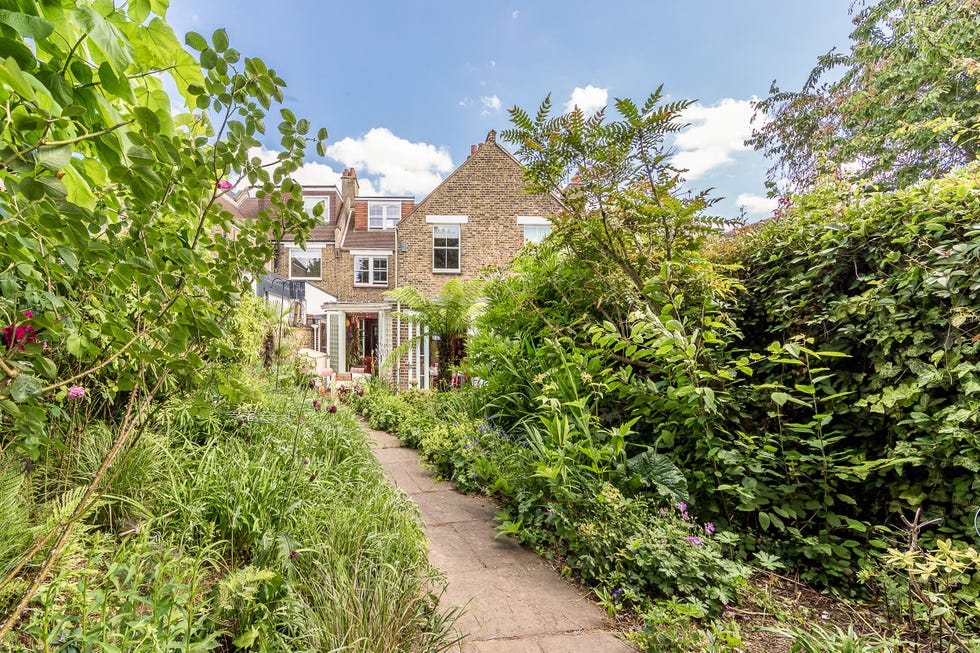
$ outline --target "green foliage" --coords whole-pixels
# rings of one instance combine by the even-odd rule
[[[147,530],[127,539],[120,548],[113,536],[96,534],[87,542],[75,565],[65,565],[45,585],[37,596],[30,620],[22,629],[34,650],[56,646],[65,651],[154,651],[167,650],[208,651],[217,649],[217,636],[212,630],[208,612],[208,575],[216,572],[216,562],[207,546],[194,550],[171,540],[157,541]]]
[[[268,302],[252,293],[244,293],[224,327],[224,334],[217,347],[226,349],[226,357],[239,364],[252,365],[259,359],[263,341],[268,331],[274,327],[275,317]]]
[[[838,626],[830,627],[825,627],[819,624],[811,624],[804,628],[798,628],[792,631],[782,631],[783,635],[792,638],[791,653],[885,653],[895,650],[904,643],[894,638],[886,637],[876,634],[862,634],[856,631],[852,624],[845,630]]]
[[[888,187],[901,187],[923,179],[941,176],[956,166],[976,159],[980,132],[980,64],[977,59],[980,13],[976,3],[963,0],[880,0],[866,3],[855,13],[851,47],[846,54],[833,50],[821,57],[800,92],[782,91],[773,83],[769,97],[756,104],[757,112],[767,117],[755,131],[751,143],[776,161],[769,173],[770,182],[787,177],[798,190],[812,186],[821,175],[845,174]]]
[[[738,623],[731,617],[731,613],[721,619],[712,620],[706,624],[697,620],[698,612],[696,606],[672,601],[660,601],[643,613],[644,627],[630,636],[630,640],[642,650],[659,653],[737,653],[745,650]]]
[[[404,342],[390,353],[382,365],[388,367],[424,339],[435,338],[439,366],[437,389],[449,389],[452,370],[457,367],[462,359],[462,352],[455,342],[466,338],[476,316],[482,311],[483,303],[480,299],[484,283],[477,279],[470,280],[450,279],[440,288],[439,295],[434,299],[427,298],[415,287],[403,286],[386,293],[386,297],[400,306],[398,315],[403,320],[417,325],[423,330],[419,335]]]
[[[667,458],[649,451],[629,459],[625,453],[631,425],[604,426],[594,411],[602,389],[587,374],[589,355],[578,351],[580,358],[566,360],[537,382],[538,417],[508,432],[491,419],[474,419],[461,410],[463,403],[439,405],[458,393],[399,395],[400,410],[389,412],[392,396],[373,400],[372,412],[379,408],[400,421],[389,428],[398,434],[421,414],[430,426],[417,438],[422,457],[464,491],[480,490],[497,494],[503,502],[499,530],[547,553],[561,552],[570,572],[591,586],[616,609],[646,605],[655,598],[672,598],[692,605],[699,616],[719,613],[724,605],[733,601],[747,569],[729,559],[724,550],[738,539],[730,534],[715,534],[714,524],[695,525],[682,502],[670,510],[657,508],[659,496],[686,497],[684,477]],[[624,495],[613,483],[629,488],[630,496]],[[565,354],[559,349],[552,349],[552,360]]]
[[[369,416],[369,426],[374,429],[382,430],[397,434],[400,430],[400,423],[411,409],[410,404],[399,395],[391,394],[371,393],[371,401],[366,411]]]
[[[681,261],[696,256],[703,239],[726,223],[703,213],[712,203],[706,194],[682,195],[678,171],[670,165],[665,137],[682,129],[681,113],[691,102],[684,101],[663,104],[660,88],[639,105],[628,99],[616,99],[617,120],[607,120],[605,109],[587,118],[580,110],[552,117],[550,97],[546,98],[533,118],[517,106],[510,111],[514,127],[502,133],[504,138],[517,146],[517,154],[526,168],[526,179],[532,192],[551,192],[562,198],[567,211],[552,218],[555,228],[551,239],[572,259],[598,279],[588,285],[606,291],[593,294],[593,310],[617,326],[630,311],[643,305],[658,313],[671,310],[657,285],[671,286],[685,274]],[[557,288],[569,277],[566,271],[556,281]]]
[[[671,599],[694,606],[698,617],[720,614],[724,606],[735,602],[738,587],[743,585],[749,569],[725,557],[725,548],[736,540],[731,534],[713,533],[714,528],[694,523],[682,502],[670,509],[655,509],[655,504],[646,500],[626,497],[611,485],[595,485],[598,491],[577,505],[564,504],[553,508],[546,521],[562,539],[562,549],[567,552],[569,565],[587,582],[598,584],[611,593],[618,589],[623,605],[648,605],[651,599]]]
[[[937,539],[931,548],[922,548],[918,543],[922,528],[932,524],[920,522],[922,511],[918,511],[905,534],[908,540],[904,549],[890,548],[880,562],[879,568],[865,575],[863,580],[884,591],[893,618],[904,626],[905,632],[915,640],[928,641],[938,650],[971,650],[980,646],[980,637],[975,636],[980,628],[980,556],[975,547],[945,539]]]
[[[0,461],[0,512],[0,578],[7,575],[20,553],[29,540],[29,503],[24,491],[25,476],[15,472]],[[0,605],[3,605],[3,596],[0,592]]]
[[[168,438],[147,429],[124,457],[117,458],[107,492],[91,514],[92,523],[78,529],[67,544],[63,564],[56,566],[35,597],[29,617],[14,631],[14,641],[32,649],[61,640],[78,650],[210,650],[221,649],[281,651],[327,650],[355,646],[374,651],[442,650],[448,645],[453,614],[441,615],[432,592],[439,582],[426,559],[425,539],[411,501],[391,488],[369,450],[367,440],[349,413],[313,410],[309,385],[273,391],[269,381],[245,378],[240,383],[254,386],[256,403],[224,406],[225,427],[207,435],[192,432],[200,423],[158,416],[159,422],[168,425]],[[44,507],[29,507],[30,493],[5,494],[1,505],[16,526],[18,511],[41,514],[32,527],[5,540],[17,544],[2,560],[8,569],[31,541],[71,514],[84,487],[71,487],[101,455],[112,436],[102,423],[92,421],[83,432],[79,459],[43,461],[30,477],[34,486],[48,494],[58,481],[72,488]],[[22,584],[4,585],[0,605],[6,611]],[[162,406],[161,411],[183,411],[178,403]],[[218,396],[213,387],[200,389],[205,396]],[[13,505],[18,496],[25,498],[22,509]]]
[[[240,56],[220,29],[208,41],[196,33],[187,37],[198,58],[183,48],[165,21],[166,3],[134,2],[126,12],[103,2],[80,0],[67,5],[16,1],[5,11],[0,39],[8,57],[0,69],[0,96],[7,118],[0,139],[0,325],[6,330],[0,358],[0,442],[37,459],[51,442],[47,422],[58,419],[60,407],[49,398],[71,385],[84,386],[100,411],[114,412],[132,389],[148,390],[168,375],[191,377],[206,359],[228,354],[227,343],[219,343],[224,317],[240,304],[245,274],[257,274],[273,252],[274,242],[288,230],[302,238],[312,221],[302,210],[288,174],[299,167],[307,141],[305,123],[282,109],[280,166],[271,174],[247,154],[265,131],[264,118],[274,102],[281,101],[283,81],[259,60]],[[252,185],[274,207],[256,220],[234,225],[218,203],[219,183],[227,178]],[[164,81],[173,83],[190,109],[174,114]]]
[[[145,505],[159,496],[166,473],[164,467],[169,451],[167,438],[148,429],[135,439],[120,456],[116,457],[104,484],[101,504],[88,519],[105,525],[110,531],[125,531],[144,518],[152,506]],[[78,445],[76,455],[62,463],[69,475],[69,483],[75,487],[84,487],[96,473],[113,444],[114,432],[104,423],[91,423],[85,430]]]
[[[302,606],[293,594],[291,586],[275,571],[247,566],[235,571],[222,579],[218,589],[217,610],[218,619],[224,622],[232,635],[231,644],[236,650],[255,650],[266,651],[281,650],[289,645],[288,639],[277,631],[276,626],[287,624],[293,635],[306,630]]]
[[[787,391],[804,401],[819,400],[819,409],[792,402],[749,413],[749,422],[792,428],[825,418],[824,433],[833,435],[830,473],[844,483],[832,498],[854,504],[848,509],[834,511],[869,523],[889,523],[909,504],[946,516],[940,532],[957,538],[967,531],[980,498],[976,442],[978,330],[977,283],[980,235],[975,226],[978,204],[976,168],[967,168],[960,174],[893,193],[872,195],[857,201],[846,200],[846,189],[828,187],[801,199],[786,218],[760,227],[733,241],[734,254],[744,261],[746,293],[740,301],[737,320],[749,344],[786,339],[787,334],[804,333],[821,348],[851,355],[820,360],[825,372],[791,362],[774,361],[765,371],[766,381],[807,392]],[[807,371],[820,380],[807,380]]]

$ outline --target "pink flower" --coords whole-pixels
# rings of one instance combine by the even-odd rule
[[[85,389],[80,386],[74,385],[69,388],[67,395],[68,399],[80,399],[84,397],[85,393]]]
[[[328,412],[332,413],[336,413],[338,409],[336,405],[334,404],[330,404],[327,408]]]
[[[685,542],[697,546],[702,546],[703,543],[700,537],[694,536],[689,536],[684,538]]]
[[[229,181],[225,180],[222,180],[218,182],[217,187],[219,189],[229,189],[233,187],[233,186]]]
[[[29,324],[21,325],[10,324],[2,329],[2,342],[8,348],[12,348],[18,344],[17,351],[24,351],[24,346],[22,345],[36,342],[36,332],[33,326]],[[22,313],[27,320],[33,318],[33,311],[26,310]]]
[[[317,401],[319,400],[314,399],[312,403],[314,410],[319,411],[321,408],[321,404]]]
[[[715,525],[711,522],[707,522],[704,527],[707,534],[711,535],[711,534],[715,533],[716,529]]]
[[[676,503],[676,505],[677,509],[683,512],[687,511],[687,505],[684,501],[680,501]]]

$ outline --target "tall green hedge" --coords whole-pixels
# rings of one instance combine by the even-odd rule
[[[823,359],[829,378],[822,382],[838,396],[820,401],[819,412],[829,416],[826,429],[833,434],[838,464],[849,469],[855,516],[863,521],[899,525],[898,515],[921,507],[927,514],[945,519],[940,530],[965,539],[980,501],[980,238],[980,167],[970,166],[953,175],[896,192],[851,197],[844,182],[820,189],[801,199],[782,216],[736,235],[727,245],[726,258],[741,264],[745,293],[739,298],[734,316],[746,346],[757,351],[772,341],[786,342],[801,334],[813,339],[813,347],[846,353],[849,357]],[[778,382],[791,387],[801,383],[797,366],[774,366],[755,382]],[[742,423],[764,425],[772,416],[756,412]],[[785,423],[804,409],[788,403]]]

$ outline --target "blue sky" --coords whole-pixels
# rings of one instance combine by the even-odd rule
[[[179,35],[193,29],[209,37],[215,28],[226,27],[233,46],[245,55],[260,57],[287,82],[285,106],[329,131],[329,158],[310,157],[297,179],[306,183],[334,183],[343,168],[356,167],[363,191],[423,196],[468,156],[470,145],[482,141],[489,130],[509,127],[507,109],[515,105],[533,111],[550,91],[555,107],[562,109],[573,99],[584,108],[625,96],[641,101],[661,83],[669,99],[698,101],[686,116],[692,126],[676,140],[677,163],[689,168],[688,185],[694,189],[712,187],[721,199],[714,212],[731,217],[744,205],[753,220],[768,215],[763,184],[767,161],[741,144],[749,132],[750,98],[765,96],[773,78],[784,88],[798,89],[819,56],[832,47],[847,48],[851,0],[693,0],[686,2],[641,1],[449,0],[338,2],[331,0],[171,0],[168,19]],[[273,151],[277,140],[274,132],[264,145]]]

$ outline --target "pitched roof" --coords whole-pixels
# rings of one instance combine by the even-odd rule
[[[304,196],[313,198],[318,197],[327,197],[331,199],[326,221],[312,228],[307,240],[316,241],[333,242],[335,237],[335,231],[341,211],[340,195],[336,188],[332,187],[313,187],[309,193],[304,187]],[[269,197],[261,197],[247,196],[239,202],[225,195],[220,195],[218,199],[219,203],[237,219],[257,219],[259,215],[268,210],[274,210],[274,206]],[[291,238],[293,234],[286,234],[287,239]]]
[[[413,210],[407,215],[402,218],[402,223],[417,213],[424,214],[428,209],[428,205],[433,198],[438,198],[443,191],[449,191],[459,177],[465,176],[471,166],[478,165],[481,160],[491,157],[496,153],[503,154],[503,157],[494,157],[499,161],[504,161],[512,165],[515,171],[519,171],[522,177],[525,169],[522,163],[506,148],[496,141],[496,131],[491,129],[485,142],[473,146],[469,157],[462,163],[420,202],[416,204]],[[547,193],[556,203],[559,207],[564,205],[560,197],[554,192]]]
[[[396,243],[396,235],[394,230],[357,231],[351,230],[346,233],[341,248],[345,250],[363,249],[394,250]]]

